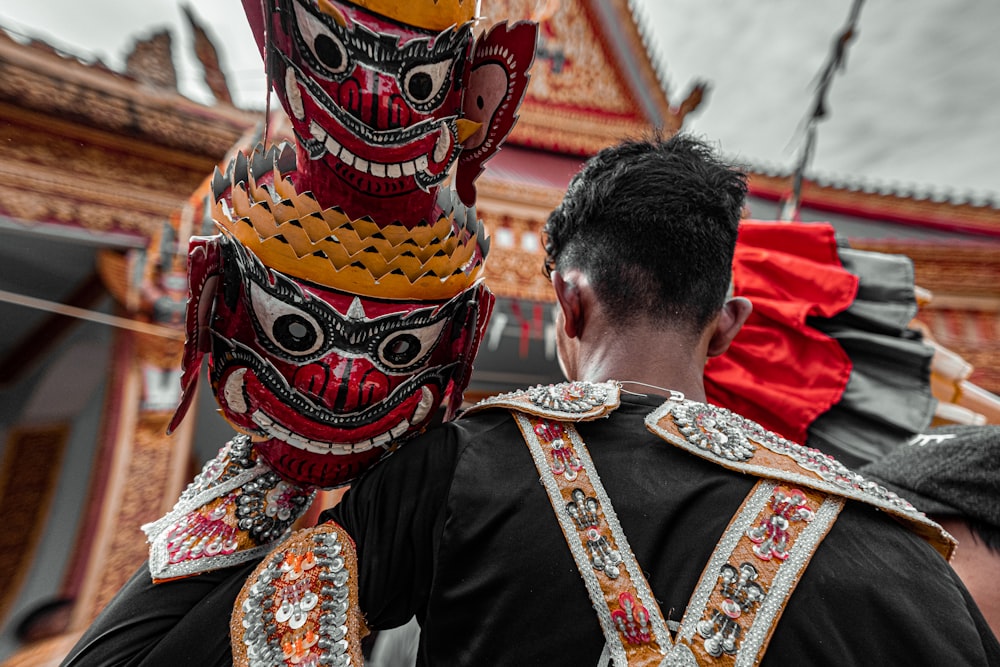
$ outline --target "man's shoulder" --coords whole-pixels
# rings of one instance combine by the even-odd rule
[[[953,552],[954,544],[950,536],[903,498],[845,466],[834,457],[819,450],[793,442],[736,413],[714,405],[684,400],[669,400],[645,419],[647,427],[666,441],[694,455],[735,471],[858,502],[875,507],[898,518],[947,557]]]
[[[728,470],[867,504],[895,516],[946,556],[953,551],[953,541],[939,526],[925,517],[903,498],[862,476],[823,452],[788,440],[745,417],[721,407],[687,399],[678,394],[667,399],[644,418],[647,430],[673,446]],[[483,441],[482,433],[502,423],[511,423],[509,415],[512,411],[525,435],[539,426],[539,421],[584,422],[604,419],[615,413],[621,405],[621,388],[615,381],[598,383],[577,381],[528,388],[494,396],[475,405],[453,427],[461,432],[463,441]],[[504,430],[505,438],[513,432]]]
[[[824,665],[899,664],[983,664],[982,642],[961,583],[947,563],[931,546],[890,515],[862,503],[848,502],[830,531],[811,558],[787,604],[766,656],[774,660],[801,654],[802,647],[825,647],[825,651],[815,654],[810,664]],[[779,664],[765,659],[764,664]]]

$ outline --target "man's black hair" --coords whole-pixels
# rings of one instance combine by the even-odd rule
[[[995,554],[1000,555],[1000,528],[997,527],[985,521],[974,517],[965,516],[962,517],[972,534],[974,540],[984,544],[989,550]]]
[[[731,265],[746,188],[745,175],[719,159],[706,143],[686,135],[675,135],[665,140],[659,137],[628,141],[598,152],[571,181],[562,203],[551,213],[545,227],[546,271],[578,268],[587,275],[597,295],[612,316],[626,322],[636,317],[645,317],[676,327],[700,332],[724,304],[731,275]]]

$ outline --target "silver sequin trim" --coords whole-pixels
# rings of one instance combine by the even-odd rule
[[[586,446],[576,429],[571,424],[563,424],[564,428],[569,435],[597,496],[599,503],[623,561],[639,596],[640,601],[649,613],[654,636],[662,649],[667,650],[671,645],[671,639],[662,615],[656,612],[658,604],[638,563],[618,519],[610,499],[602,483]]]
[[[274,544],[288,536],[292,531],[293,522],[309,508],[316,494],[316,490],[304,491],[305,499],[297,508],[297,512],[285,523],[286,527],[264,544],[251,548],[238,550],[232,554],[198,558],[171,564],[167,546],[170,529],[184,517],[214,499],[219,498],[272,474],[273,470],[262,462],[254,462],[249,458],[252,445],[249,437],[239,434],[222,448],[215,458],[209,461],[186,488],[170,512],[156,521],[141,526],[149,542],[149,569],[153,579],[167,579],[192,575],[232,566],[256,559],[270,551]],[[231,462],[244,469],[227,478],[226,469]]]
[[[527,394],[529,400],[535,405],[543,409],[574,414],[587,412],[598,406],[603,406],[607,400],[608,390],[606,386],[587,382],[573,382],[546,386],[538,386],[528,389]]]
[[[337,667],[350,664],[346,638],[349,586],[343,560],[339,555],[341,549],[336,532],[324,532],[311,537],[315,543],[316,563],[325,570],[319,577],[323,583],[321,612],[319,619],[319,647],[323,650],[318,663],[323,667]],[[281,565],[286,555],[282,551],[270,556],[266,566],[254,581],[242,606],[244,631],[242,641],[247,649],[248,661],[251,667],[277,667],[287,664],[282,655],[282,649],[276,637],[277,629],[273,608],[274,581],[282,578]]]
[[[676,425],[687,439],[701,449],[732,461],[746,461],[753,457],[756,447],[748,440],[744,431],[732,423],[729,412],[724,412],[719,408],[705,404],[687,401],[674,403],[673,415]]]
[[[187,513],[267,473],[271,469],[260,462],[253,463],[249,458],[250,438],[244,435],[239,435],[225,445],[213,459],[206,463],[202,470],[186,487],[170,512],[156,521],[144,524],[141,528],[150,539],[171,525]],[[230,461],[245,469],[232,477],[225,478],[225,469]]]
[[[699,667],[696,657],[691,650],[686,644],[679,643],[670,649],[667,655],[660,664],[659,667]]]
[[[594,573],[592,565],[579,540],[576,529],[566,513],[560,510],[564,501],[557,483],[550,469],[546,455],[528,417],[519,413],[513,413],[520,427],[540,475],[540,479],[549,497],[557,519],[564,534],[571,539],[566,540],[591,599],[607,642],[605,649],[610,656],[613,664],[627,664],[625,650],[604,598],[603,591]]]

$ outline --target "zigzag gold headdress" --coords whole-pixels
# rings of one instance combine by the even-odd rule
[[[404,24],[429,30],[440,31],[452,26],[460,26],[476,17],[478,13],[479,0],[352,0],[354,4],[362,7],[371,12]],[[320,0],[320,8],[325,3]]]
[[[473,208],[466,208],[448,188],[438,192],[442,214],[435,222],[408,227],[400,223],[379,226],[368,218],[352,220],[338,207],[322,209],[310,192],[298,193],[289,176],[294,173],[295,155],[293,146],[285,143],[265,151],[259,144],[249,159],[242,152],[230,163],[225,175],[217,171],[213,186],[217,202],[214,216],[217,222],[259,258],[267,266],[298,279],[363,296],[399,300],[442,300],[451,298],[474,284],[480,277],[489,242]]]

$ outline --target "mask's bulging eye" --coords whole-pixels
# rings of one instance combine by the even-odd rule
[[[350,64],[350,59],[346,48],[340,37],[318,19],[303,9],[299,4],[295,2],[295,13],[300,39],[307,49],[306,55],[317,72],[330,78],[338,78],[346,73]]]
[[[252,282],[249,293],[252,310],[261,330],[273,346],[279,351],[294,357],[306,356],[315,352],[321,348],[324,342],[323,329],[312,315],[292,305],[276,298]]]
[[[418,338],[409,333],[405,333],[393,337],[388,343],[383,346],[383,353],[386,360],[394,365],[404,365],[410,363],[419,355],[421,348],[420,342]]]
[[[447,321],[443,320],[427,326],[402,330],[392,333],[379,343],[377,350],[378,360],[388,368],[394,370],[410,369],[424,362],[434,349]]]
[[[332,72],[336,73],[343,72],[346,66],[347,58],[346,50],[341,42],[333,36],[329,34],[319,34],[313,42],[313,50],[320,62]]]
[[[417,108],[423,111],[427,111],[436,107],[441,103],[450,81],[453,63],[452,59],[433,63],[418,65],[407,70],[403,76],[402,85],[403,92],[409,102]]]
[[[272,332],[275,339],[286,349],[297,352],[306,352],[315,345],[318,335],[311,323],[299,314],[287,314],[279,317],[274,321]]]

